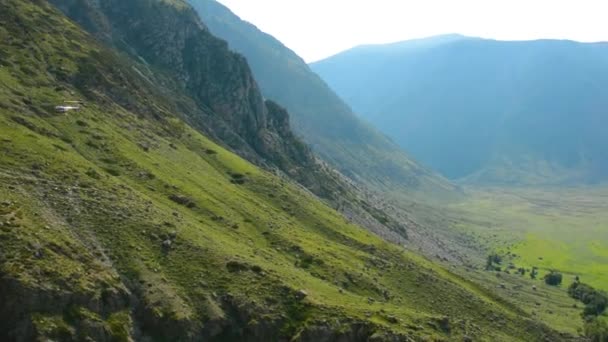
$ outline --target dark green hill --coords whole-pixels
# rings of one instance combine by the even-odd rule
[[[212,33],[228,41],[230,47],[246,57],[265,97],[275,100],[285,106],[290,112],[295,129],[315,151],[346,175],[357,181],[384,190],[398,190],[402,191],[435,193],[445,195],[454,191],[454,187],[446,180],[418,164],[406,155],[396,144],[354,115],[351,110],[306,64],[301,58],[273,37],[261,31],[253,25],[242,20],[221,4],[213,0],[189,0]]]
[[[192,79],[176,80],[167,76],[174,71],[106,47],[45,1],[4,0],[0,2],[0,341],[329,341],[391,341],[455,339],[496,340],[565,340],[526,314],[467,281],[352,224],[294,182],[257,167],[206,137],[197,118],[221,115],[200,106],[196,94],[180,86]],[[162,18],[176,25],[154,22],[159,27],[177,27],[194,13],[181,1],[130,0],[129,5],[142,7],[131,15],[132,21]],[[81,100],[80,109],[59,114],[54,106]],[[118,25],[93,7],[94,18],[118,31]],[[252,151],[262,154],[255,146],[259,141],[242,137]],[[228,63],[206,53],[209,63]],[[107,5],[110,0],[79,3]],[[208,87],[224,85],[208,78]],[[281,110],[265,103],[268,113]],[[189,31],[196,42],[202,34]],[[216,128],[209,118],[209,130]]]
[[[356,110],[423,162],[453,179],[466,178],[476,181],[537,184],[604,181],[608,176],[608,137],[602,128],[608,123],[608,99],[605,95],[608,84],[608,44],[585,44],[568,41],[546,40],[510,42],[487,40],[452,35],[380,46],[362,46],[317,63],[311,66]]]

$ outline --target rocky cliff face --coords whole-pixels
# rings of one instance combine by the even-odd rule
[[[259,154],[260,143],[263,134],[275,134],[267,121],[268,110],[250,71],[246,60],[241,56],[228,50],[227,44],[211,35],[194,12],[181,2],[147,1],[142,0],[130,1],[107,0],[103,1],[77,0],[52,0],[55,5],[101,40],[130,54],[139,59],[143,59],[150,67],[165,73],[193,98],[206,114],[191,115],[190,119],[197,123],[201,128],[211,132],[222,141],[242,155],[259,163],[263,162]],[[274,147],[265,145],[266,156]],[[283,138],[283,143],[292,143]]]
[[[184,3],[178,1],[172,2],[139,0],[129,1],[51,0],[55,5],[101,40],[143,61],[157,72],[169,76],[164,81],[169,86],[185,92],[196,101],[198,108],[184,113],[189,121],[203,131],[254,163],[269,167],[276,167],[317,194],[328,199],[335,198],[344,186],[332,175],[321,169],[310,149],[297,138],[290,129],[288,112],[278,105],[263,98],[244,57],[229,50],[226,42],[214,37],[199,19],[197,14]]]
[[[253,25],[242,20],[219,2],[212,0],[188,0],[212,34],[227,41],[231,49],[245,55],[264,96],[276,101],[289,110],[292,118],[292,125],[298,134],[323,158],[335,168],[357,182],[373,189],[403,194],[445,197],[458,196],[458,189],[444,179],[411,158],[392,141],[358,118],[348,106],[309,67],[299,56],[273,37],[263,32]]]

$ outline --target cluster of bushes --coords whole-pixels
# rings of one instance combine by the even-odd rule
[[[494,253],[487,256],[486,269],[488,271],[496,271],[500,272],[502,268],[501,269],[502,258],[499,254]],[[532,267],[529,271],[522,267],[517,268],[512,262],[505,271],[506,273],[510,273],[509,270],[515,270],[516,274],[523,276],[528,272],[531,279],[537,279],[539,272],[538,267]],[[562,273],[553,270],[546,274],[543,278],[546,284],[553,286],[557,286],[561,285],[563,281],[563,277]],[[578,276],[576,280],[578,284]]]
[[[608,306],[608,296],[603,292],[599,291],[588,285],[580,282],[576,281],[569,287],[568,292],[571,297],[578,300],[582,302],[586,305],[584,311],[584,316],[599,316],[605,311]]]
[[[586,336],[593,342],[608,342],[608,323],[605,318],[600,317],[605,311],[608,306],[608,295],[601,291],[595,289],[589,285],[580,282],[577,276],[576,280],[568,289],[568,293],[571,297],[584,303],[585,307],[583,312],[586,322],[584,331]]]
[[[523,267],[518,267],[511,262],[504,270],[505,273],[509,273],[513,272],[521,276],[525,276],[529,272],[530,279],[536,279],[539,273],[537,267],[532,267],[531,269],[527,269]],[[495,253],[493,253],[487,256],[486,267],[485,266],[486,271],[492,271],[501,272],[503,269],[502,265],[503,259],[501,256]],[[546,277],[545,280],[549,285],[557,285],[561,284],[561,274],[559,274],[560,280],[557,279],[556,275],[551,275],[548,283]]]
[[[560,273],[555,271],[551,271],[551,272],[545,275],[544,280],[547,285],[555,286],[559,286],[562,283],[563,279],[563,275]]]
[[[231,178],[230,182],[233,184],[241,185],[246,183],[246,179],[245,175],[238,173],[230,173]]]
[[[539,274],[539,271],[537,267],[532,267],[531,269],[527,269],[523,267],[517,267],[511,262],[508,267],[506,267],[504,271],[507,273],[511,273],[511,271],[522,276],[529,272],[530,279],[536,279]],[[496,271],[498,272],[502,271],[502,265],[503,259],[499,254],[493,253],[487,256],[486,267],[485,266],[486,271]],[[544,279],[547,284],[556,286],[562,284],[562,277],[561,273],[553,271],[546,275]]]
[[[533,267],[531,271],[530,272],[530,278],[534,280],[534,278],[535,280],[538,274],[538,270],[537,267]]]
[[[500,263],[501,265],[502,261],[502,257],[495,253],[490,255],[489,254],[486,265],[486,270],[490,270],[501,271]]]
[[[192,209],[196,207],[196,204],[193,199],[190,198],[186,196],[174,194],[173,194],[168,197],[172,200],[172,201],[176,203],[187,207],[188,208]]]
[[[584,330],[585,336],[594,342],[608,342],[608,320],[603,315],[608,307],[608,294],[595,289],[589,285],[580,282],[578,275],[568,289],[568,294],[573,298],[580,301],[585,304],[583,315],[586,321]],[[501,271],[502,256],[494,253],[488,256],[486,264],[486,270],[491,271]],[[545,284],[553,286],[558,286],[562,284],[563,280],[563,274],[552,270],[543,277]],[[524,275],[529,272],[531,279],[536,279],[539,275],[539,271],[537,267],[527,270],[523,267],[517,268],[512,263],[508,268],[516,270],[517,274]]]
[[[606,320],[595,318],[585,324],[584,331],[586,336],[593,342],[608,342],[608,324]]]

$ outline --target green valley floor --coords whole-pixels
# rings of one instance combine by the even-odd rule
[[[577,276],[584,282],[604,291],[608,290],[608,186],[590,187],[540,188],[508,188],[504,187],[482,188],[466,188],[467,196],[462,200],[448,205],[449,213],[455,223],[448,229],[470,246],[478,246],[478,264],[461,271],[464,275],[519,306],[532,315],[561,330],[574,333],[582,328],[583,322],[581,315],[583,305],[568,296],[567,289]],[[485,271],[485,257],[494,253],[501,255],[501,272]],[[554,270],[563,273],[563,283],[559,286],[547,286],[543,280],[544,275]],[[539,275],[532,280],[528,272],[534,267],[538,268]],[[529,271],[523,276],[517,273],[519,267]]]

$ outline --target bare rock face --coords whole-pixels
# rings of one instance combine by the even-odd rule
[[[295,136],[291,130],[289,123],[289,115],[286,109],[272,101],[268,100],[264,103],[267,109],[267,116],[266,126],[258,132],[258,138],[254,145],[257,151],[265,158],[271,161],[272,163],[291,176],[302,181],[304,175],[294,171],[294,168],[305,168],[313,171],[316,167],[313,154],[308,147]],[[312,184],[312,181],[303,181],[304,185]]]
[[[260,139],[260,134],[274,128],[267,120],[268,110],[256,82],[244,57],[229,50],[227,43],[213,36],[199,19],[197,14],[183,3],[172,4],[161,1],[81,0],[51,0],[55,5],[102,41],[126,52],[165,72],[173,80],[178,80],[174,86],[186,91],[197,103],[202,112],[184,113],[203,130],[211,133],[224,143],[246,158],[258,162],[262,160],[256,148]]]
[[[68,312],[77,312],[83,309],[102,318],[108,317],[121,311],[129,310],[131,304],[131,294],[123,285],[117,284],[100,289],[94,289],[90,292],[80,289],[66,287],[60,289],[61,283],[51,283],[27,284],[17,279],[0,274],[0,328],[0,340],[7,341],[27,341],[36,340],[44,336],[45,332],[40,330],[39,323],[34,322],[33,318],[42,317],[37,319],[43,320],[47,317],[62,317]],[[111,341],[114,337],[103,328],[99,323],[84,316],[74,315],[72,324],[80,334],[88,336],[97,341]],[[67,329],[61,337],[62,341],[77,337],[71,336]],[[96,296],[94,291],[100,291],[101,296]]]

